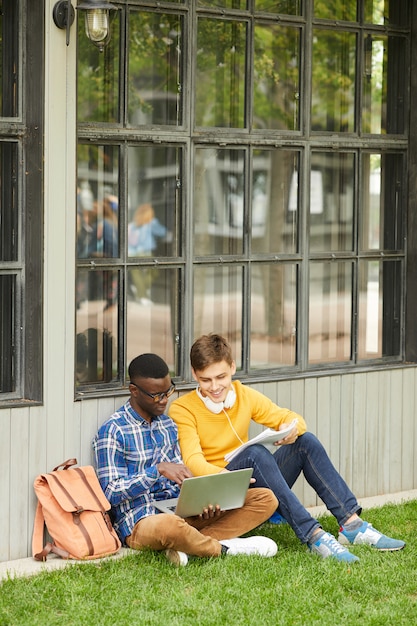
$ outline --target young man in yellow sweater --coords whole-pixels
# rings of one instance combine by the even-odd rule
[[[309,547],[310,551],[324,557],[332,557],[340,561],[352,562],[360,560],[343,546],[351,544],[368,544],[379,550],[400,550],[405,546],[405,542],[387,537],[359,517],[361,509],[354,495],[333,465],[321,443],[307,428],[303,417],[288,409],[281,408],[255,389],[232,380],[236,367],[230,346],[224,337],[214,334],[201,336],[193,345],[190,354],[193,377],[197,382],[197,389],[180,397],[171,404],[169,414],[178,427],[182,458],[195,476],[248,467],[253,467],[256,487],[268,487],[273,491],[279,502],[278,511],[291,526],[299,539]],[[340,524],[338,541],[330,534],[323,531],[320,525],[303,506],[291,489],[301,472]],[[251,445],[238,454],[229,464],[225,460],[225,455],[248,440],[249,429],[251,420],[278,431],[290,423],[297,419],[296,426],[280,443],[273,455],[261,444]]]

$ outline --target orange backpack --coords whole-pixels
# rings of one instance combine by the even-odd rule
[[[69,459],[49,473],[39,475],[34,482],[34,489],[38,499],[32,541],[33,557],[37,560],[44,561],[50,552],[66,559],[94,559],[113,554],[119,551],[121,543],[111,523],[108,513],[111,507],[102,490],[93,466],[73,468],[77,463],[77,459]],[[52,541],[44,544],[44,530],[45,524]]]

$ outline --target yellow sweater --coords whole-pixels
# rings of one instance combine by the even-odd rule
[[[249,430],[251,419],[269,428],[278,429],[281,424],[290,423],[294,418],[298,418],[298,435],[306,433],[306,424],[303,417],[288,409],[281,408],[258,391],[248,386],[243,385],[240,381],[233,381],[233,386],[236,393],[236,400],[233,407],[218,414],[211,412],[204,404],[195,391],[187,393],[171,403],[168,413],[177,425],[182,456],[185,463],[194,475],[206,475],[220,472],[227,464],[223,457],[248,439]],[[227,414],[233,427],[228,423]],[[233,430],[237,431],[238,438]]]

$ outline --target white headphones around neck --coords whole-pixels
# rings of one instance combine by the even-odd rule
[[[233,388],[229,390],[226,397],[224,402],[215,403],[208,396],[203,396],[198,386],[196,389],[197,394],[202,401],[205,405],[207,409],[213,413],[218,414],[222,412],[225,408],[227,409],[232,408],[236,400],[236,394]]]

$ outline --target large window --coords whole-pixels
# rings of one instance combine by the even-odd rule
[[[42,177],[40,164],[42,160],[42,87],[43,12],[41,3],[34,4],[23,0],[1,0],[0,5],[0,403],[21,400],[41,401],[42,381],[41,271],[42,265]],[[27,23],[31,23],[31,28],[26,28]]]
[[[404,361],[405,220],[408,132],[407,128],[411,2],[395,0],[282,1],[133,1],[119,2],[111,42],[102,54],[87,42],[80,22],[78,42],[77,345],[76,384],[79,393],[124,387],[127,363],[139,353],[153,351],[165,358],[178,381],[190,381],[188,354],[193,340],[202,333],[219,332],[227,336],[234,346],[239,376],[276,376]]]

